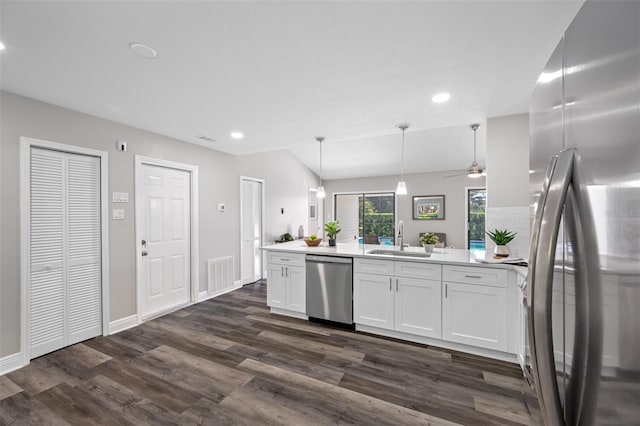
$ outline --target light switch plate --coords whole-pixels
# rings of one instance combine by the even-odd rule
[[[125,218],[125,210],[123,209],[113,209],[112,212],[112,219],[115,220],[124,220]]]
[[[223,203],[219,203],[217,207],[218,207],[218,211],[221,212],[225,212],[226,210],[226,205]]]
[[[129,201],[129,194],[126,192],[113,192],[112,197],[112,202],[117,203],[128,203]]]

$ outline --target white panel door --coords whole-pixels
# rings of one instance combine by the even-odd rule
[[[395,291],[395,330],[407,333],[440,339],[442,337],[441,324],[441,281],[410,278],[397,277]]]
[[[269,264],[268,268],[267,293],[267,303],[269,307],[282,308],[285,306],[285,289],[286,285],[285,270],[286,266],[278,264]]]
[[[306,312],[306,271],[305,267],[299,266],[285,266],[285,296],[286,308],[293,311],[304,313]]]
[[[31,359],[63,347],[102,334],[101,312],[101,243],[100,160],[96,157],[69,154],[45,149],[32,148],[30,154],[30,215],[29,354]]]
[[[354,323],[359,324],[373,326],[386,329],[393,330],[394,326],[394,308],[393,277],[381,275],[354,273]]]
[[[493,287],[480,285],[444,282],[445,292],[443,302],[442,339],[450,341],[496,350],[507,351],[507,323],[506,288]]]
[[[143,164],[140,168],[140,203],[141,211],[137,213],[140,217],[141,235],[143,242],[139,242],[139,256],[141,256],[141,277],[140,284],[141,316],[144,318],[185,305],[190,301],[190,173],[185,171]]]
[[[260,248],[261,244],[262,226],[262,183],[256,181],[243,179],[242,182],[242,255],[242,280],[243,284],[254,282],[262,278],[262,254]]]

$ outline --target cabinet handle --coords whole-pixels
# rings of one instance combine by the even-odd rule
[[[465,275],[466,278],[472,278],[481,279],[482,277],[483,276],[475,275]]]
[[[284,277],[284,266],[281,266],[281,277]]]
[[[396,279],[396,292],[398,292],[399,284],[398,286],[398,281],[399,281],[397,277]]]
[[[448,296],[448,286],[449,285],[445,284],[445,298],[449,297]]]
[[[289,277],[288,272],[288,267],[285,267],[285,277]]]
[[[389,281],[390,291],[392,291],[392,279],[390,276]]]
[[[280,258],[281,261],[287,262],[291,259],[286,258]]]

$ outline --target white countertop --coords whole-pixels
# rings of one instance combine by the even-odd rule
[[[263,250],[305,254],[328,255],[350,257],[361,257],[418,262],[464,265],[465,266],[477,266],[506,269],[517,269],[513,265],[498,263],[481,263],[485,260],[486,252],[479,250],[469,250],[442,248],[436,248],[430,257],[414,257],[372,254],[366,254],[372,249],[400,251],[400,247],[396,246],[374,245],[363,245],[356,243],[339,243],[334,247],[329,247],[327,242],[322,242],[318,247],[308,247],[302,239],[289,242],[261,247]],[[424,253],[424,247],[405,247],[404,251],[411,252]],[[486,260],[493,261],[490,254]]]

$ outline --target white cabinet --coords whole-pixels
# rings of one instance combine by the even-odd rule
[[[423,336],[441,338],[441,266],[436,264],[422,264],[410,262],[377,261],[356,259],[353,266],[356,271],[378,271],[382,274],[355,272],[354,277],[354,323]],[[383,274],[394,270],[395,275]]]
[[[428,337],[441,338],[441,281],[419,279],[400,277],[396,277],[395,310],[395,330]]]
[[[392,289],[393,281],[393,277],[389,276],[359,273],[354,273],[354,323],[366,325],[392,330],[394,327],[394,299]]]
[[[487,270],[488,268],[444,266],[443,274],[445,278],[443,303],[442,336],[444,340],[502,351],[507,351],[507,305],[506,270]],[[446,281],[447,278],[452,278],[460,282]]]
[[[283,309],[296,312],[305,313],[306,309],[306,279],[304,263],[304,255],[286,253],[286,254],[271,253],[269,257],[267,288],[267,303],[269,307]]]

